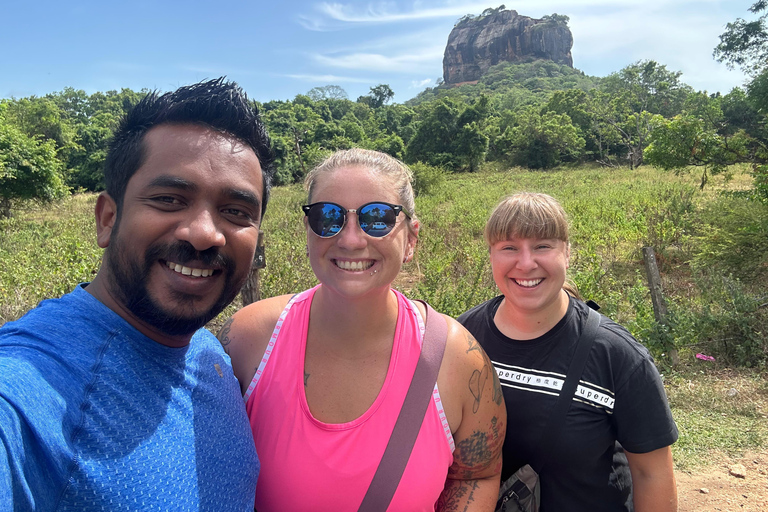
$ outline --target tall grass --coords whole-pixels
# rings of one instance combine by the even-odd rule
[[[717,183],[701,192],[693,179],[644,167],[636,170],[581,168],[543,172],[518,169],[451,175],[434,182],[427,193],[417,196],[417,214],[421,223],[416,259],[405,266],[395,285],[415,298],[425,299],[445,313],[455,316],[496,294],[481,231],[490,212],[503,196],[522,190],[546,192],[559,199],[571,218],[572,257],[570,275],[584,296],[602,305],[601,311],[626,326],[663,361],[663,349],[675,344],[688,357],[699,351],[707,351],[729,364],[764,367],[768,359],[768,312],[765,279],[768,274],[768,216],[761,206],[735,196],[723,196],[720,190],[738,188],[740,171],[734,181]],[[101,251],[96,247],[93,214],[95,195],[77,195],[51,208],[29,210],[1,222],[0,249],[0,322],[16,318],[43,298],[58,296],[92,277],[99,267]],[[293,293],[317,283],[305,254],[305,236],[300,206],[305,200],[305,192],[299,186],[276,187],[264,223],[267,268],[259,272],[262,297]],[[657,326],[646,285],[640,249],[646,245],[655,247],[670,311],[668,326]],[[235,303],[223,315],[229,315],[239,304]]]
[[[766,419],[768,388],[762,375],[768,360],[768,255],[767,211],[743,198],[723,196],[721,190],[738,188],[740,172],[732,183],[719,182],[701,192],[694,180],[645,167],[631,171],[581,168],[536,173],[518,169],[448,176],[430,181],[429,193],[417,196],[417,213],[422,226],[415,260],[406,265],[394,285],[412,297],[424,299],[443,312],[455,316],[496,294],[481,231],[492,208],[506,195],[523,190],[549,193],[561,201],[572,221],[572,257],[570,274],[585,298],[593,299],[602,306],[601,311],[624,325],[653,352],[661,368],[681,437],[674,449],[677,468],[690,469],[702,463],[713,449],[732,453],[763,446],[768,442]],[[30,209],[0,223],[0,323],[17,318],[44,298],[55,297],[92,278],[100,265],[101,251],[95,244],[94,195],[76,195],[52,207]],[[264,223],[267,268],[260,271],[260,290],[264,297],[301,291],[317,283],[308,261],[300,205],[305,202],[305,193],[299,186],[275,188]],[[656,324],[643,269],[641,249],[645,244],[655,247],[670,312],[667,326]],[[670,369],[663,350],[671,343],[679,349],[684,366]],[[240,305],[239,299],[209,325],[214,331]],[[704,363],[693,357],[700,351],[716,357],[716,361]],[[732,366],[751,366],[757,369],[733,370]]]

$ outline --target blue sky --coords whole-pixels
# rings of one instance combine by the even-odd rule
[[[2,0],[3,27],[0,33],[0,98],[42,95],[70,86],[90,93],[122,88],[171,90],[184,84],[225,75],[241,84],[251,98],[261,101],[290,99],[315,87],[332,84],[342,86],[353,100],[377,84],[386,83],[395,91],[397,103],[408,100],[442,76],[442,55],[452,26],[462,16],[502,4],[470,1],[432,0],[374,2],[327,2],[308,0],[152,1]],[[747,9],[755,0],[554,0],[523,0],[504,4],[522,15],[538,17],[555,12],[569,16],[574,45],[572,52],[575,67],[590,75],[604,76],[640,59],[653,59],[683,73],[682,79],[697,90],[726,92],[744,82],[745,76],[714,61],[711,53],[726,25],[737,18],[755,19]]]

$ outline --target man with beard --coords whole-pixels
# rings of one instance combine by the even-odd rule
[[[259,466],[239,389],[228,358],[217,339],[202,327],[234,299],[250,271],[257,243],[259,225],[267,204],[273,159],[264,125],[238,85],[219,79],[185,87],[162,95],[151,93],[127,114],[113,139],[105,166],[106,191],[99,196],[95,210],[98,245],[105,249],[101,268],[94,279],[60,298],[44,301],[23,317],[0,328],[0,510],[90,511],[95,510],[252,511]]]

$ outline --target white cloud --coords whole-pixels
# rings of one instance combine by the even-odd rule
[[[324,3],[319,4],[318,9],[321,13],[334,20],[349,23],[385,23],[461,16],[473,12],[481,12],[488,7],[486,3],[471,3],[420,9],[398,12],[391,9],[391,5],[382,3],[377,4],[369,3],[367,8],[361,11],[357,8],[357,4]]]
[[[312,58],[320,65],[347,69],[364,70],[383,72],[408,73],[421,71],[427,65],[437,65],[442,59],[444,50],[443,46],[434,46],[430,48],[424,48],[418,53],[407,53],[396,55],[386,55],[375,53],[354,53],[334,55],[315,54]]]
[[[324,75],[287,74],[282,76],[308,82],[325,83],[327,84],[332,83],[370,83],[375,81],[371,79],[333,75],[328,74]]]
[[[425,87],[433,83],[433,79],[431,79],[427,78],[420,81],[415,80],[411,82],[411,88],[415,88],[420,89]]]
[[[424,20],[446,18],[456,18],[469,14],[478,15],[490,6],[487,2],[449,2],[414,2],[413,7],[409,9],[397,6],[392,2],[370,2],[362,5],[358,3],[340,3],[322,2],[314,6],[320,16],[299,15],[299,20],[302,25],[311,30],[323,30],[330,29],[331,25],[350,24],[372,24],[393,23],[416,20]],[[654,10],[678,7],[683,3],[687,3],[689,8],[705,6],[701,4],[719,4],[724,0],[702,0],[683,2],[679,0],[580,0],[577,4],[570,0],[545,1],[539,0],[520,0],[506,7],[527,16],[539,16],[555,12],[566,13],[586,10],[608,12],[618,9]]]

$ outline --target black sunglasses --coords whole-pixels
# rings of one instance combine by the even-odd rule
[[[391,232],[395,226],[398,214],[402,212],[411,220],[411,216],[402,206],[383,202],[373,202],[367,203],[355,209],[347,209],[337,204],[330,202],[318,202],[301,207],[307,217],[309,226],[316,235],[323,238],[330,238],[341,232],[346,223],[348,211],[357,214],[358,223],[362,231],[368,235],[376,238],[385,236]]]

